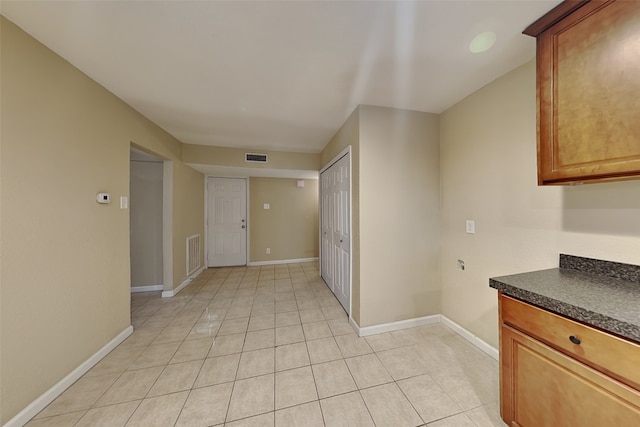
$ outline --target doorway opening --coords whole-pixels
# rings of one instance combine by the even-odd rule
[[[130,236],[130,270],[131,292],[138,292],[161,291],[172,287],[172,248],[171,244],[172,232],[171,208],[172,198],[172,163],[132,145],[130,152],[130,178],[129,201]]]

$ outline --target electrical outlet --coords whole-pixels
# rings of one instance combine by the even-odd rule
[[[266,248],[266,254],[270,254],[271,253],[271,249],[270,248]]]
[[[459,260],[458,258],[457,263],[457,269],[460,270],[464,271],[465,269],[465,265],[463,260]]]
[[[469,234],[475,234],[475,221],[473,220],[466,220],[466,233]]]

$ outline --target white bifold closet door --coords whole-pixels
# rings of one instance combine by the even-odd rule
[[[350,270],[351,227],[350,216],[350,159],[348,153],[326,169],[321,175],[321,275],[348,314],[350,314],[350,299],[351,295]]]

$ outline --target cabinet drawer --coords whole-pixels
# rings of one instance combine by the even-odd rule
[[[502,322],[509,325],[594,368],[640,391],[640,370],[637,365],[640,358],[640,345],[611,335],[596,329],[511,298],[500,295],[500,306]],[[570,337],[578,340],[579,344],[574,343]]]
[[[640,392],[635,390],[536,340],[504,324],[501,328],[502,370],[503,374],[501,387],[502,417],[509,426],[530,427],[550,426],[577,427],[640,426]]]

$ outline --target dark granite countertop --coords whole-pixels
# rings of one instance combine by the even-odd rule
[[[490,279],[490,287],[497,289],[507,295],[550,311],[640,343],[640,281],[635,273],[640,272],[640,267],[626,264],[610,263],[604,261],[561,255],[560,268],[556,268],[493,278]],[[603,274],[603,264],[613,268]],[[617,273],[624,271],[623,276]],[[563,268],[568,265],[573,268]]]

